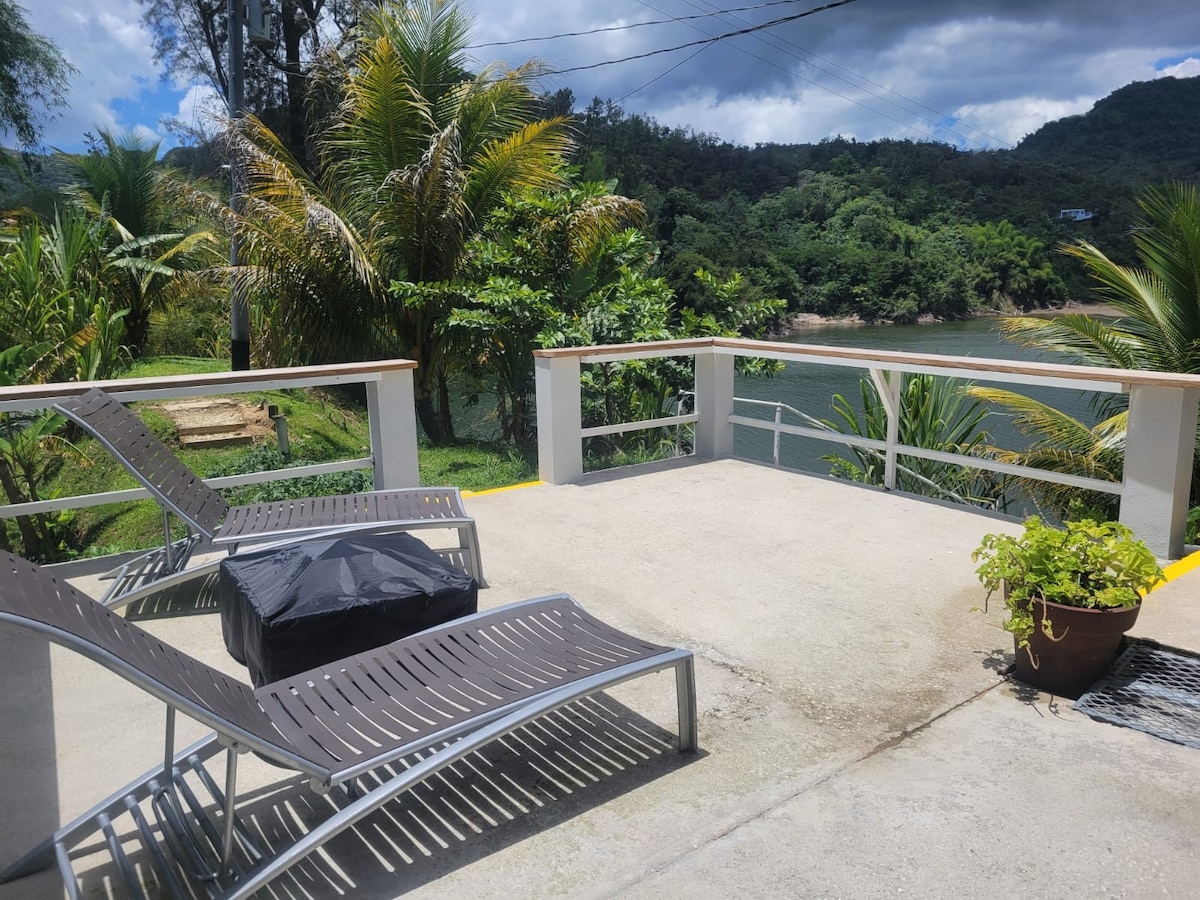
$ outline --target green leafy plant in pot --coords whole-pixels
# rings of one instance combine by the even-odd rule
[[[1022,535],[987,534],[971,557],[980,564],[976,573],[990,594],[1002,588],[1009,616],[1003,627],[1014,635],[1017,677],[1036,688],[1074,699],[1103,674],[1117,653],[1123,634],[1134,625],[1141,607],[1142,595],[1164,577],[1153,554],[1127,527],[1116,522],[1099,522],[1089,519],[1065,523],[1064,529],[1054,528],[1035,516],[1028,518]]]

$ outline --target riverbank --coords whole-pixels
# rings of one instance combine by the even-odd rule
[[[794,313],[784,323],[779,334],[784,335],[800,333],[814,329],[830,327],[880,326],[898,324],[888,320],[877,320],[869,322],[857,315],[837,316],[824,316],[812,313]],[[1018,314],[1024,316],[1047,318],[1067,314],[1081,314],[1097,317],[1118,317],[1120,312],[1108,304],[1072,301],[1059,308],[1034,310]],[[901,323],[905,325],[928,325],[945,324],[945,320],[932,316],[923,316],[915,323]],[[999,318],[1006,314],[989,311],[976,314],[970,318]]]

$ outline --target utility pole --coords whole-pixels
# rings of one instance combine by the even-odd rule
[[[231,128],[236,128],[238,121],[245,111],[244,84],[244,31],[248,25],[250,40],[255,43],[271,43],[271,13],[265,8],[265,0],[228,0],[227,8],[229,41],[228,52],[229,71],[228,114]],[[231,280],[231,369],[237,371],[250,370],[250,328],[248,302],[243,287],[235,275]],[[230,206],[235,215],[240,215],[243,208],[244,176],[239,160],[235,152],[230,160],[231,192]],[[231,270],[240,266],[240,241],[235,229],[231,236],[230,257]]]
[[[239,120],[245,110],[244,85],[243,33],[245,17],[245,0],[228,0],[229,68],[228,115],[231,128],[236,128]],[[231,305],[231,369],[237,371],[250,370],[250,329],[248,303],[240,280],[235,273],[231,279],[230,295]],[[235,215],[239,217],[243,208],[244,181],[241,162],[237,153],[233,152],[230,159],[231,189],[230,206]],[[235,272],[240,263],[240,241],[235,227],[231,236],[230,265]]]

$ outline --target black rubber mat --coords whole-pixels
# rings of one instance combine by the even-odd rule
[[[1146,641],[1132,641],[1105,676],[1075,702],[1075,708],[1096,719],[1139,730],[1173,742],[1200,749],[1200,654],[1165,647]]]

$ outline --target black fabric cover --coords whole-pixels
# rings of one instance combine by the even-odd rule
[[[328,663],[477,611],[478,589],[475,579],[453,567],[415,537],[405,533],[310,540],[290,547],[240,553],[221,562],[219,588],[223,636],[228,650],[235,659],[247,666],[255,687]]]

